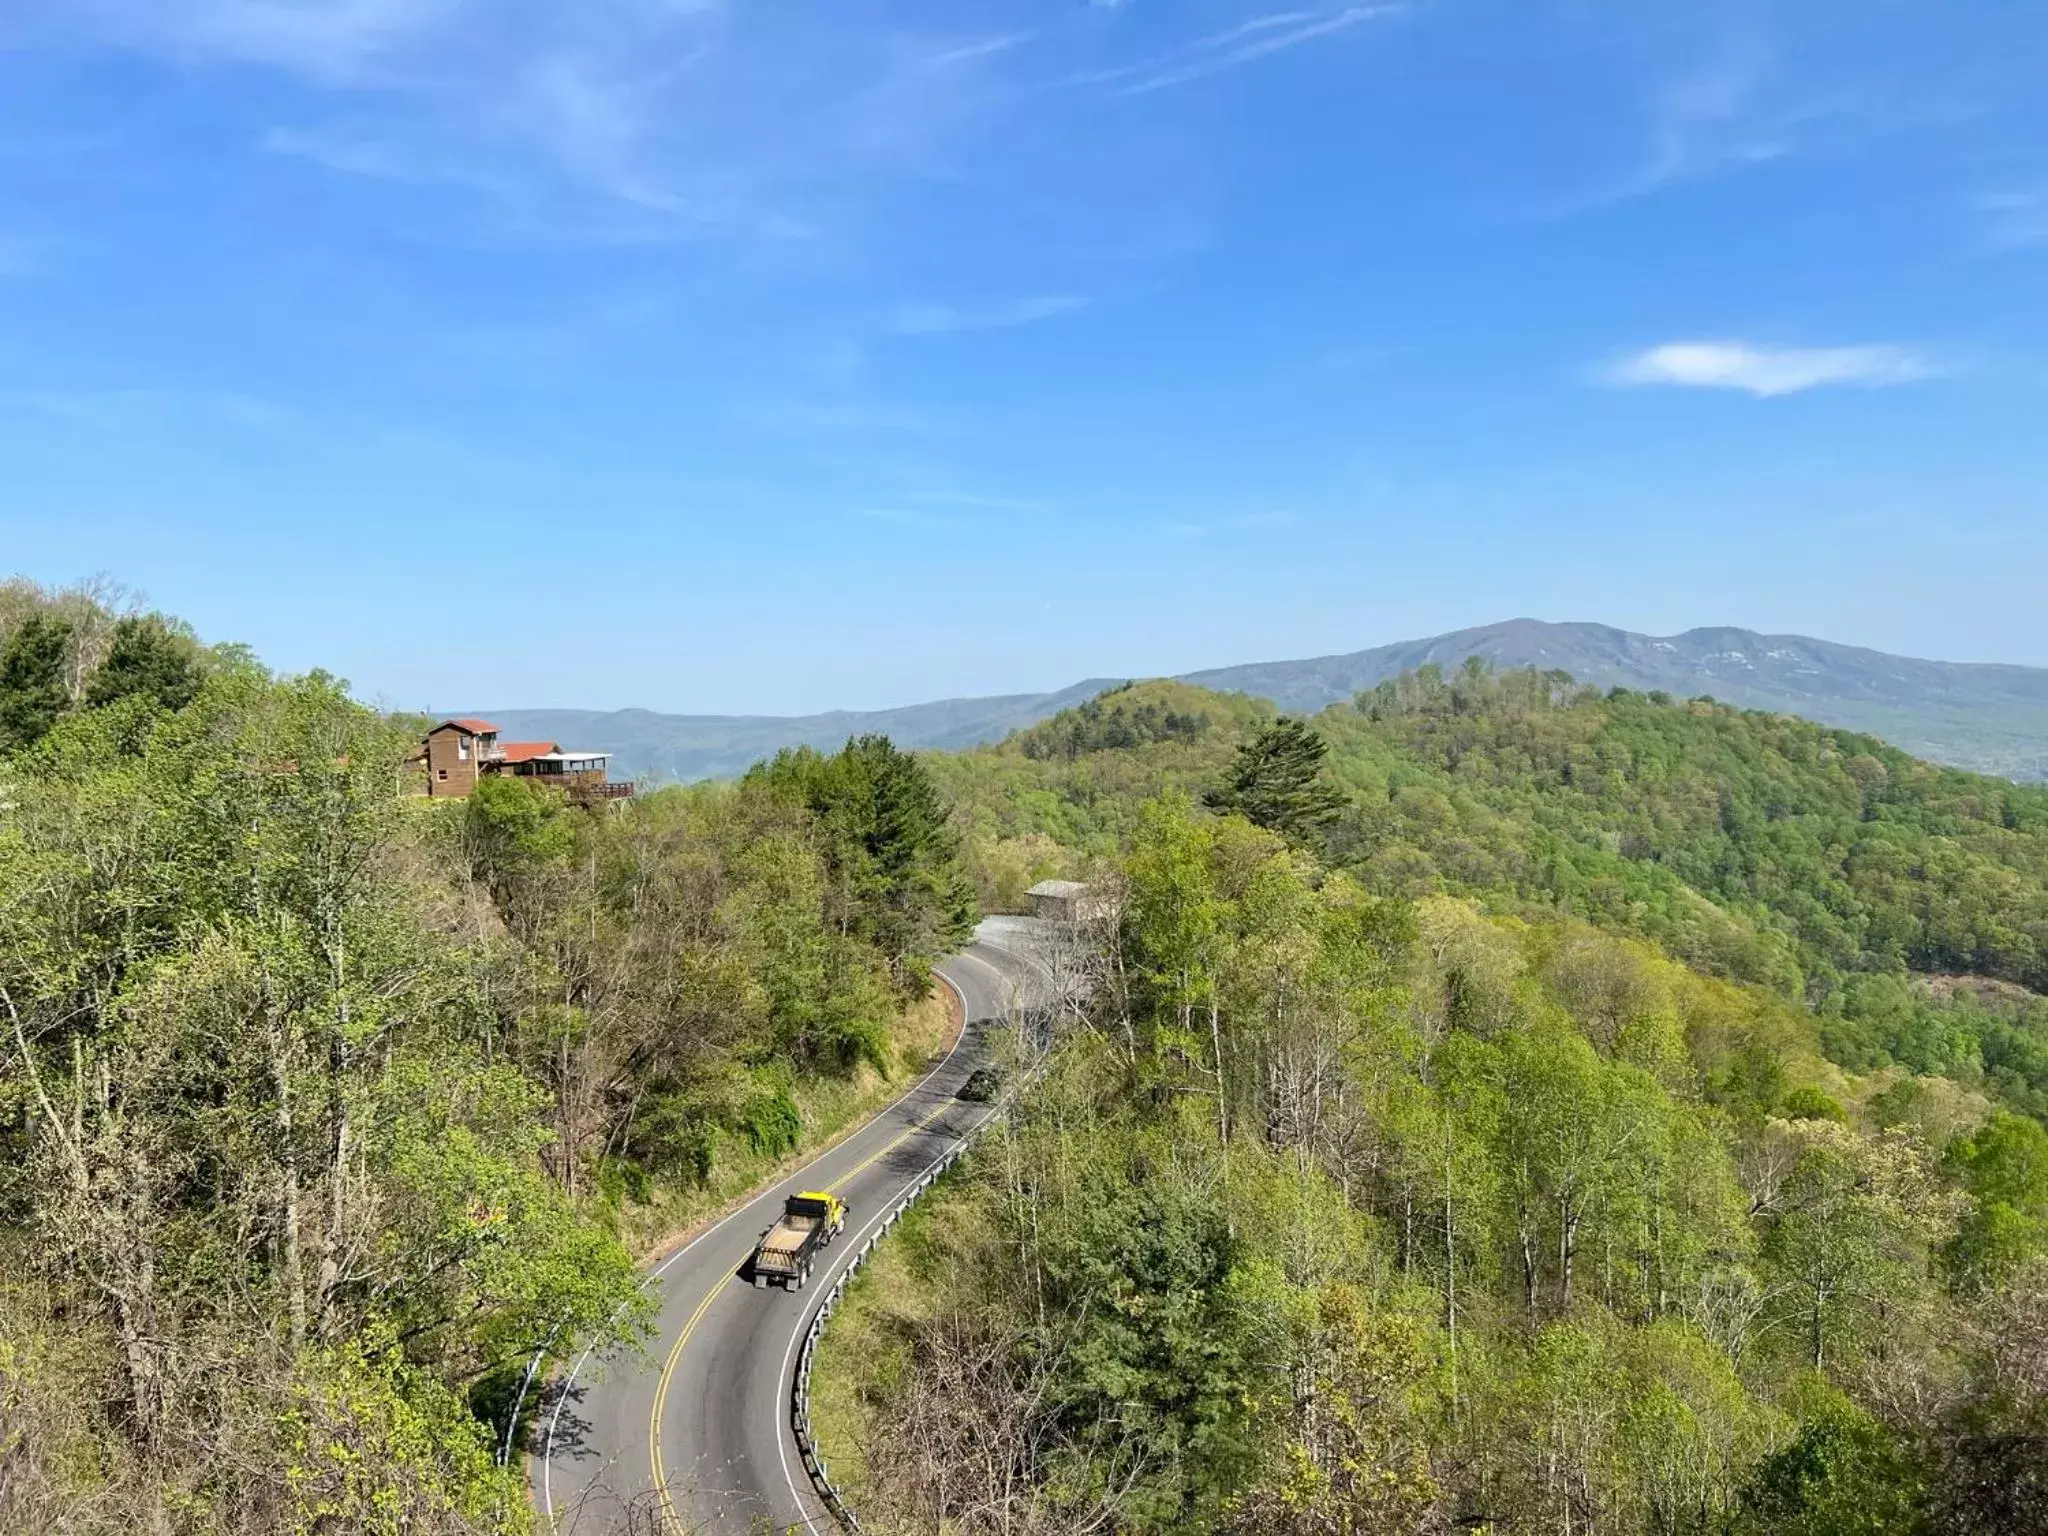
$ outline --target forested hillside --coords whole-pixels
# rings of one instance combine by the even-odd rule
[[[1516,619],[1342,655],[1216,669],[1185,675],[1182,681],[1269,698],[1290,711],[1313,712],[1426,665],[1453,671],[1473,657],[1498,670],[1566,671],[1582,683],[1693,696],[1708,694],[1746,708],[1786,713],[1875,735],[1935,761],[2024,780],[2048,780],[2048,668],[1932,661],[1805,637],[1725,627],[1700,628],[1669,636],[1639,634],[1599,624]]]
[[[1709,694],[1746,708],[1785,713],[1878,736],[1934,761],[2031,782],[2048,781],[2048,668],[1930,661],[1803,637],[1713,627],[1662,638],[1597,625],[1519,619],[1346,654],[1232,666],[1180,675],[1177,681],[1209,690],[1246,693],[1302,714],[1349,701],[1356,692],[1428,665],[1454,670],[1472,657],[1499,669],[1568,670],[1579,682],[1690,696]],[[615,752],[617,767],[632,776],[695,778],[738,774],[757,758],[789,745],[835,746],[851,735],[882,732],[906,747],[953,750],[988,744],[1075,707],[1115,684],[1095,679],[1049,693],[945,700],[888,710],[789,717],[668,715],[642,709],[611,711],[482,708],[477,711],[522,737],[570,740]]]
[[[1562,675],[1410,674],[1301,724],[1185,685],[1140,685],[978,754],[936,760],[991,901],[1048,872],[1092,877],[1116,910],[1060,941],[1065,972],[1084,938],[1098,955],[1091,992],[1069,991],[1044,1075],[833,1325],[821,1387],[835,1467],[852,1468],[867,1525],[898,1531],[1522,1532],[2021,1532],[2048,1529],[2048,1132],[2042,1126],[2048,793],[1922,765],[1867,738],[1709,703],[1581,689]]]
[[[100,593],[43,593],[15,583],[0,614],[0,1393],[0,1530],[86,1533],[517,1532],[533,1527],[520,1456],[533,1378],[586,1344],[634,1346],[642,1322],[633,1247],[718,1204],[924,1065],[904,1012],[920,1012],[930,963],[961,941],[970,900],[941,804],[920,765],[878,739],[778,759],[740,784],[669,790],[596,814],[522,781],[490,779],[465,803],[418,797],[412,732],[355,703],[334,678],[274,678],[240,649],[205,647],[173,620],[110,612]]]
[[[1898,1062],[1918,1070],[1987,1079],[2028,1108],[2048,1107],[2048,1034],[2029,994],[1914,985],[1912,976],[1961,972],[2048,991],[2048,789],[1933,767],[1865,736],[1703,701],[1581,688],[1560,674],[1492,673],[1474,664],[1450,680],[1432,669],[1390,682],[1314,718],[1341,803],[1314,839],[1318,856],[1376,893],[1414,898],[1434,891],[1483,898],[1499,911],[1576,917],[1652,940],[1704,973],[1761,985],[1812,1008],[1832,1055],[1857,1070]],[[934,760],[973,843],[985,901],[1001,907],[1044,872],[1076,872],[1122,846],[1144,798],[1172,785],[1200,795],[1272,711],[1257,701],[1170,684],[1141,684],[1060,716],[990,751]],[[1051,748],[1079,731],[1133,736],[1130,746],[1073,754]],[[1201,724],[1168,739],[1148,737],[1146,719],[1167,715]]]

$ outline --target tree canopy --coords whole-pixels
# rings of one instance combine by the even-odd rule
[[[1220,784],[1205,795],[1205,803],[1215,809],[1241,815],[1254,825],[1302,842],[1334,823],[1344,804],[1343,794],[1322,779],[1328,746],[1313,729],[1298,719],[1282,717],[1241,747]]]

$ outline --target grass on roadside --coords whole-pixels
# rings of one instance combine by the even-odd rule
[[[910,1327],[929,1316],[943,1288],[936,1282],[942,1231],[964,1208],[969,1192],[957,1180],[943,1180],[910,1209],[856,1277],[826,1329],[812,1364],[812,1418],[814,1439],[834,1478],[857,1513],[871,1501],[866,1450],[908,1354]]]
[[[801,1165],[902,1094],[949,1048],[959,1024],[959,1000],[941,984],[926,998],[904,1010],[891,1034],[892,1072],[886,1077],[866,1063],[848,1078],[807,1080],[790,1089],[800,1113],[802,1132],[796,1148],[780,1158],[758,1152],[742,1137],[721,1132],[715,1140],[711,1176],[701,1188],[657,1183],[649,1200],[621,1199],[616,1216],[618,1234],[633,1251],[652,1257],[670,1250],[710,1218],[721,1214],[753,1191]]]

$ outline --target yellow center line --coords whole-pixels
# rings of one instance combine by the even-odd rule
[[[664,1365],[658,1384],[650,1420],[650,1455],[656,1493],[664,1524],[678,1529],[667,1489],[660,1434],[666,1399],[675,1369],[686,1345],[705,1314],[736,1276],[729,1274],[709,1292],[681,1331]]]
[[[672,1530],[680,1530],[668,1492],[661,1443],[661,1431],[667,1397],[683,1351],[710,1307],[738,1277],[731,1271],[704,1298],[677,1337],[660,1374],[650,1416],[650,1461],[655,1489],[664,1524]],[[954,1105],[948,1100],[825,1188],[835,1193],[861,1172],[934,1123]]]
[[[836,1192],[872,1164],[893,1151],[905,1141],[926,1129],[953,1107],[951,1100],[940,1104],[928,1115],[901,1133],[884,1147],[861,1162],[827,1187],[828,1192]]]

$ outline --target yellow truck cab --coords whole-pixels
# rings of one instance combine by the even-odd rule
[[[814,1255],[844,1229],[847,1208],[839,1198],[827,1191],[805,1191],[788,1197],[781,1219],[761,1236],[751,1262],[752,1284],[763,1289],[773,1280],[787,1289],[802,1290],[809,1277]]]

